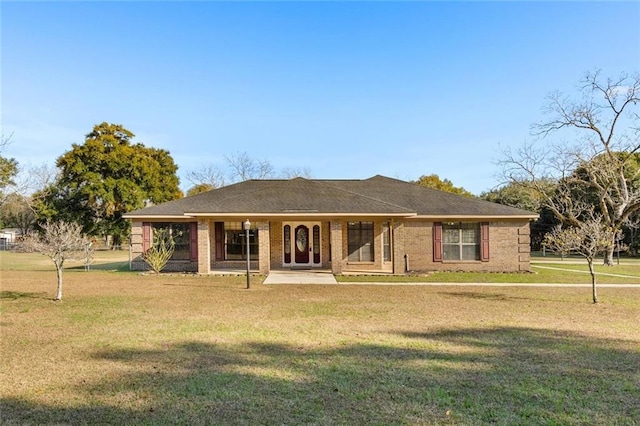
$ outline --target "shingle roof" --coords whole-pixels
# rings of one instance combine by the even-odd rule
[[[364,180],[329,180],[297,178],[289,180],[249,180],[192,196],[145,208],[128,213],[125,217],[144,217],[239,214],[260,215],[333,214],[338,215],[361,214],[400,216],[449,216],[454,217],[475,216],[503,216],[538,217],[535,213],[498,204],[431,189],[399,180],[378,175]]]

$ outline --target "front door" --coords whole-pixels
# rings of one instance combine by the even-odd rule
[[[285,223],[283,227],[283,257],[284,265],[291,266],[317,266],[321,265],[321,240],[320,223],[309,222],[303,223]]]
[[[309,228],[304,225],[300,225],[295,228],[295,244],[294,242],[295,250],[295,264],[308,264],[310,256],[309,255],[310,248],[309,245]]]

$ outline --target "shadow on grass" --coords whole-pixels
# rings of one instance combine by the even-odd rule
[[[523,300],[530,299],[523,297],[518,297],[510,296],[504,293],[486,293],[469,291],[467,292],[440,292],[439,294],[460,298],[464,298],[486,300],[494,300],[505,301],[518,299]]]
[[[0,299],[9,299],[14,300],[26,298],[39,299],[50,299],[52,298],[43,292],[29,292],[7,291],[0,291]]]
[[[118,261],[116,262],[111,262],[91,264],[89,271],[109,271],[126,272],[130,272],[129,267],[129,261]],[[85,265],[79,265],[71,267],[65,269],[76,271],[85,271]]]
[[[154,350],[128,349],[97,351],[94,359],[119,364],[118,373],[92,383],[79,383],[76,392],[84,403],[78,407],[61,401],[57,406],[46,406],[27,400],[6,398],[1,401],[3,419],[17,423],[126,424],[380,424],[488,423],[509,424],[636,424],[640,419],[640,353],[637,342],[589,338],[574,334],[526,328],[480,328],[399,333],[395,344],[360,343],[328,348],[299,347],[289,344],[250,342],[219,344],[204,342],[186,342]]]

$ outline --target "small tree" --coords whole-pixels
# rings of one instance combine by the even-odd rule
[[[168,228],[155,228],[153,234],[153,245],[143,255],[143,259],[151,268],[156,273],[160,273],[164,268],[174,253],[175,245],[174,239],[172,237]]]
[[[85,256],[85,248],[88,243],[88,239],[82,232],[82,228],[79,224],[71,222],[48,222],[40,226],[43,232],[37,233],[31,233],[27,235],[24,241],[24,247],[26,251],[39,253],[48,256],[53,262],[56,268],[58,282],[55,300],[59,301],[62,300],[62,288],[63,282],[62,273],[65,260],[70,259],[82,260]]]
[[[576,253],[582,255],[587,261],[591,276],[592,286],[592,293],[593,303],[598,303],[596,283],[596,275],[594,269],[593,262],[596,256],[601,253],[605,253],[611,250],[617,231],[604,220],[600,214],[594,213],[594,209],[590,208],[584,213],[581,221],[579,221],[577,226],[569,227],[563,229],[561,225],[557,226],[545,236],[544,245],[551,250],[560,253]]]

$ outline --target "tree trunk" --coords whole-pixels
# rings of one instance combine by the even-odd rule
[[[596,280],[596,276],[593,265],[593,259],[587,259],[592,282],[592,294],[593,302],[594,304],[598,303],[597,295]]]
[[[615,240],[614,243],[611,248],[607,248],[604,254],[604,265],[607,266],[613,266],[614,264],[614,254]]]
[[[56,267],[58,283],[57,288],[57,294],[55,300],[57,301],[61,301],[62,299],[62,286],[63,280],[62,276],[63,270],[63,265],[61,262],[60,264],[56,263]]]

